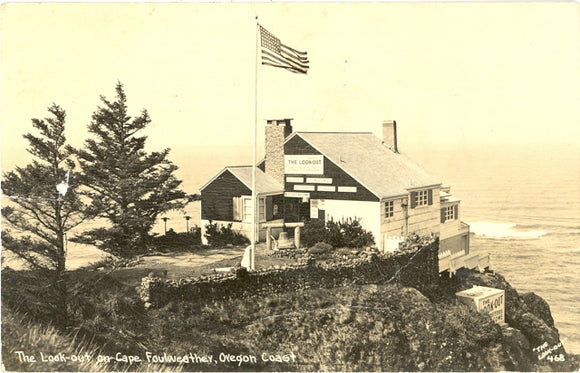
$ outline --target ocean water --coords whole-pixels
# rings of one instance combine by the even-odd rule
[[[541,296],[548,302],[561,338],[568,352],[580,353],[580,250],[580,149],[571,146],[521,147],[516,148],[496,148],[468,149],[463,152],[410,155],[432,173],[439,175],[451,188],[452,194],[461,199],[461,219],[471,225],[471,250],[491,253],[492,268],[505,277],[507,281],[521,293],[531,291]]]

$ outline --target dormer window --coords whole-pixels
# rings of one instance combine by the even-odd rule
[[[428,191],[426,190],[422,190],[424,191],[419,191],[415,196],[415,206],[420,206],[427,205],[428,203]]]
[[[411,208],[413,208],[423,206],[432,205],[433,203],[433,193],[432,189],[425,189],[427,190],[423,190],[415,191],[411,192]]]

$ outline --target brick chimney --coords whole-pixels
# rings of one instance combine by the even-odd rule
[[[291,119],[281,119],[277,120],[267,120],[265,131],[265,173],[272,177],[283,185],[284,185],[284,141],[292,132]]]
[[[398,153],[397,137],[396,122],[395,120],[383,120],[383,143],[389,147],[393,152]]]

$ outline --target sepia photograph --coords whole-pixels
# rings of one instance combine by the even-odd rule
[[[1,370],[8,372],[215,372],[260,371],[309,372],[504,372],[572,372],[580,370],[580,117],[580,13],[577,2],[434,2],[97,2],[5,2],[0,5]]]

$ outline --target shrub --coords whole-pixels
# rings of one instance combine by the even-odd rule
[[[232,223],[230,223],[226,226],[220,226],[216,223],[214,223],[210,220],[209,224],[205,225],[206,231],[205,236],[208,241],[209,245],[214,246],[224,246],[229,244],[237,246],[238,245],[247,245],[251,242],[248,238],[239,232],[232,230]]]
[[[191,227],[189,233],[190,238],[196,242],[202,243],[201,242],[201,229],[199,226],[195,225],[196,226]]]
[[[318,248],[314,247],[313,247],[308,250],[308,252],[309,254],[314,255],[322,255],[326,253],[327,252],[323,249]]]
[[[344,234],[342,226],[339,222],[335,222],[331,218],[326,224],[326,234],[325,241],[334,247],[344,247]]]
[[[323,220],[319,219],[311,219],[306,221],[301,233],[301,243],[306,247],[311,247],[318,243],[326,240],[326,228]]]
[[[353,255],[353,253],[351,249],[347,248],[340,248],[335,251],[335,253],[336,255],[341,256],[345,256],[349,257]]]
[[[101,268],[106,269],[110,269],[130,267],[137,265],[140,261],[140,257],[136,257],[135,259],[123,258],[117,258],[113,256],[109,255],[101,259],[91,263],[83,268],[89,270],[96,270]]]
[[[241,278],[245,278],[248,276],[248,272],[247,268],[243,267],[239,267],[235,269],[235,271],[236,277]]]
[[[123,232],[121,228],[117,227],[111,228],[98,228],[81,234],[70,239],[71,242],[93,245],[102,250],[117,257],[126,258],[130,258],[148,253],[150,249],[147,243],[149,239],[148,235],[139,236],[133,235]]]
[[[190,232],[184,232],[176,233],[173,229],[169,229],[166,234],[161,236],[151,237],[148,245],[158,251],[165,252],[174,251],[183,252],[189,252],[201,249],[201,229],[196,226],[190,229]]]
[[[313,255],[317,255],[324,254],[331,252],[333,248],[332,245],[329,244],[325,242],[318,242],[311,248],[310,248],[308,252]]]
[[[1,301],[4,315],[4,309],[10,309],[17,310],[20,314],[25,315],[36,322],[47,324],[52,324],[58,327],[62,327],[66,326],[67,322],[66,312],[62,311],[63,303],[63,295],[54,284],[56,280],[54,272],[42,271],[17,271],[10,269],[3,269],[1,273],[1,282],[2,286]]]
[[[370,246],[374,244],[374,238],[372,233],[362,228],[357,218],[348,218],[337,222],[331,219],[325,225],[321,219],[312,219],[306,222],[303,230],[302,243],[307,247],[312,247],[319,242],[324,242],[335,248],[343,247],[352,248],[361,248],[366,246]]]
[[[349,218],[344,220],[339,223],[341,230],[343,234],[343,242],[341,247],[357,248],[361,248],[367,246],[374,245],[374,238],[371,232],[364,230],[360,225],[359,220]]]

